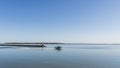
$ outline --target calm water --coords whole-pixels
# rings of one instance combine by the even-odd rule
[[[62,50],[56,50],[52,47],[58,46],[56,45],[46,45],[49,47],[45,48],[37,48],[19,47],[0,47],[0,68],[120,68],[120,45],[60,45],[63,47]]]

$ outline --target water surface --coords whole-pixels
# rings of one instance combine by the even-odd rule
[[[120,45],[59,45],[62,46],[62,50],[57,50],[53,48],[58,45],[46,45],[49,47],[44,48],[40,48],[18,47],[11,47],[13,46],[8,47],[4,46],[0,46],[0,68],[120,68]]]

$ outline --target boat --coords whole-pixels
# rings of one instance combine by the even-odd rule
[[[57,50],[61,50],[63,48],[60,46],[56,46],[55,49]]]

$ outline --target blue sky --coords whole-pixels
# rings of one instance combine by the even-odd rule
[[[30,42],[38,42],[42,41],[55,42],[81,42],[100,43],[120,43],[120,0],[0,0],[0,42],[23,42],[21,41]]]

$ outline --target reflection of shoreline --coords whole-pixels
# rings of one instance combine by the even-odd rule
[[[13,47],[9,47],[5,46],[7,47],[1,46],[0,49],[4,49],[11,48]]]

